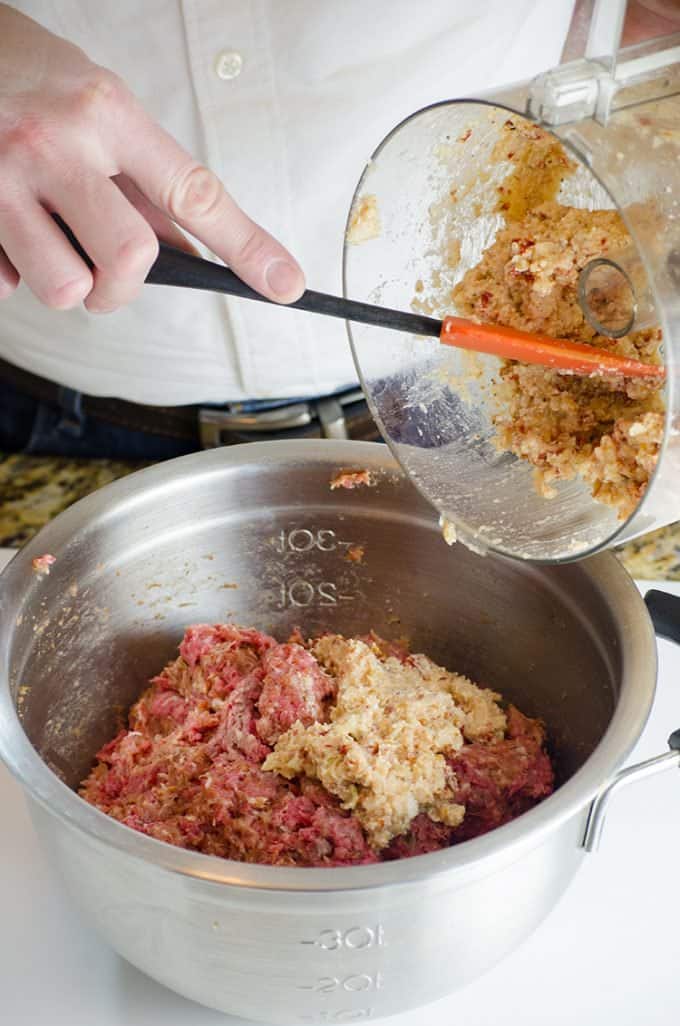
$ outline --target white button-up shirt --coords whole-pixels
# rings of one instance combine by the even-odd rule
[[[341,289],[341,255],[344,226],[355,185],[371,151],[394,125],[419,107],[448,97],[478,95],[496,86],[526,79],[558,63],[574,0],[370,0],[143,0],[95,3],[90,0],[19,0],[15,6],[80,47],[94,60],[120,73],[152,115],[200,160],[216,171],[240,204],[294,253],[305,270],[309,288],[339,293]],[[23,286],[0,306],[0,357],[42,376],[89,394],[114,396],[151,404],[176,404],[324,394],[356,381],[343,322],[203,293],[147,286],[134,304],[108,316],[89,315],[83,308],[60,314],[42,307]]]

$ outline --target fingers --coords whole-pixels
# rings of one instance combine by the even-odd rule
[[[0,238],[6,259],[40,301],[53,309],[70,309],[82,302],[92,289],[92,274],[49,215],[33,196],[16,196],[11,205],[4,205],[0,211]]]
[[[211,171],[195,162],[174,139],[151,121],[139,108],[137,118],[146,121],[146,146],[122,150],[119,158],[121,167],[154,205],[204,243],[226,263],[249,285],[268,298],[283,303],[291,302],[300,297],[305,287],[303,272],[290,253],[262,228],[250,219],[226,191],[219,180]]]
[[[167,216],[159,210],[147,199],[126,175],[118,175],[113,180],[124,195],[140,213],[151,226],[157,237],[172,246],[199,257],[199,252],[191,242]]]
[[[128,200],[113,181],[105,176],[93,173],[82,177],[75,188],[73,183],[53,182],[46,196],[47,202],[66,222],[94,264],[92,288],[85,300],[85,306],[91,313],[108,313],[135,299],[158,252],[158,240],[150,225]]]
[[[19,105],[20,120],[8,133],[0,126],[0,297],[15,288],[19,275],[42,302],[56,309],[68,309],[83,301],[91,312],[106,312],[132,300],[137,294],[159,249],[157,235],[190,252],[194,249],[172,222],[192,233],[233,268],[242,279],[269,299],[285,303],[296,300],[305,288],[303,272],[289,252],[242,211],[212,172],[196,163],[176,141],[153,122],[119,79],[89,64],[74,85],[68,78],[53,118],[42,116],[43,95],[41,82],[22,102],[31,116]],[[49,215],[53,211],[63,217],[94,264],[91,272]],[[36,117],[28,100],[36,103]]]
[[[19,282],[20,278],[18,273],[5,254],[0,248],[0,300],[5,299],[14,292]]]

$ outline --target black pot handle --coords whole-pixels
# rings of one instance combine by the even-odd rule
[[[623,769],[612,780],[605,784],[591,804],[581,847],[590,852],[595,851],[598,847],[609,802],[614,795],[628,784],[671,768],[676,769],[680,768],[680,729],[676,729],[668,739],[669,750],[663,754]],[[680,644],[680,597],[652,588],[644,597],[645,602],[657,635]]]
[[[657,635],[673,642],[680,644],[680,597],[660,590],[652,589],[645,594],[644,600]],[[680,728],[671,734],[668,740],[669,748],[673,750],[680,750]]]
[[[656,633],[662,637],[680,644],[680,597],[655,589],[651,589],[646,594],[644,599]]]

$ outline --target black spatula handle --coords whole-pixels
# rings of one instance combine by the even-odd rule
[[[230,270],[222,265],[208,261],[160,241],[158,257],[150,269],[145,280],[146,284],[156,284],[221,292],[245,298],[269,302],[265,298],[248,286]],[[70,243],[90,269],[94,268],[94,263],[70,228],[59,215],[53,214],[54,219],[66,236]]]
[[[159,253],[146,278],[146,283],[209,291],[276,305],[243,282],[235,273],[225,266],[199,257],[161,242],[159,246]],[[299,300],[286,306],[292,308],[358,322],[386,327],[408,333],[439,337],[443,322],[433,318],[356,301],[307,289]],[[55,220],[88,267],[93,268],[93,262],[68,226],[55,214]]]

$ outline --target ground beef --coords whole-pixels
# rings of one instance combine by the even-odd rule
[[[96,765],[79,790],[87,801],[131,828],[173,845],[242,861],[277,865],[324,866],[366,864],[434,851],[482,833],[519,815],[553,791],[553,775],[542,724],[509,707],[505,713],[498,704],[499,696],[435,664],[422,655],[410,655],[403,643],[387,643],[371,632],[362,639],[344,639],[334,634],[307,642],[298,630],[284,645],[256,630],[227,625],[194,625],[186,631],[178,657],[158,675],[130,710],[128,726],[98,752]],[[295,774],[264,770],[263,764],[299,757],[296,738],[307,744],[320,730],[329,743],[315,751],[317,777],[308,770]],[[398,739],[400,767],[396,773],[388,750]],[[394,714],[410,698],[415,715]],[[441,720],[450,709],[451,730]],[[416,768],[416,779],[408,775],[406,763]],[[420,765],[433,774],[420,776]]]
[[[544,731],[539,722],[528,718],[511,706],[508,711],[508,724],[505,738],[487,744],[473,743],[460,750],[449,762],[457,780],[456,797],[466,808],[466,815],[461,825],[452,832],[452,840],[459,841],[477,836],[505,823],[532,807],[536,802],[552,791],[554,780],[552,764],[544,748]]]

